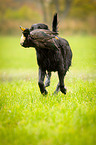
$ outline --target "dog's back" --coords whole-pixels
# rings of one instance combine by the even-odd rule
[[[46,24],[40,23],[36,23],[38,24],[33,24],[30,29],[30,31],[32,31],[36,29],[44,29],[49,30],[48,26]]]

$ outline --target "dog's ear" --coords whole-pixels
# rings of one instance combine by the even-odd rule
[[[57,32],[58,31],[57,28],[58,23],[57,20],[57,13],[56,13],[53,18],[52,27],[52,31]]]

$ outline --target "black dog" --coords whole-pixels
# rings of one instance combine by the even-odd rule
[[[39,23],[39,24],[32,25],[30,29],[25,29],[21,27],[23,35],[22,36],[21,41],[21,45],[24,47],[35,47],[37,55],[37,60],[39,67],[39,79],[38,83],[40,88],[41,93],[43,94],[47,94],[45,87],[49,86],[50,82],[51,72],[54,71],[58,71],[59,81],[55,92],[58,92],[60,89],[62,93],[66,94],[66,89],[64,85],[64,77],[69,68],[71,64],[72,54],[69,44],[66,40],[57,36],[57,14],[56,14],[53,19],[52,31],[49,30],[47,25]],[[44,79],[46,74],[46,70],[48,72],[46,81],[44,86]],[[54,43],[58,48],[58,50],[53,49],[52,46],[54,46]],[[46,47],[49,46],[50,48]],[[53,42],[55,41],[55,43]]]

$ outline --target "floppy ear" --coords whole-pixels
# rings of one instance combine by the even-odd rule
[[[20,28],[23,32],[25,29],[25,27],[24,29],[21,25]]]

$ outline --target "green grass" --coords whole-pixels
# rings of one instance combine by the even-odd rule
[[[66,76],[65,83],[67,88],[67,95],[64,95],[60,92],[54,96],[53,93],[55,89],[58,82],[57,75],[53,73],[51,82],[51,86],[47,89],[49,93],[46,97],[42,96],[40,93],[37,82],[38,80],[38,67],[36,63],[36,55],[34,49],[23,49],[19,44],[19,38],[15,37],[0,37],[0,145],[86,145],[96,145],[96,83],[95,71],[96,67],[96,36],[72,36],[67,38],[71,45],[73,53],[73,59],[72,66]]]

